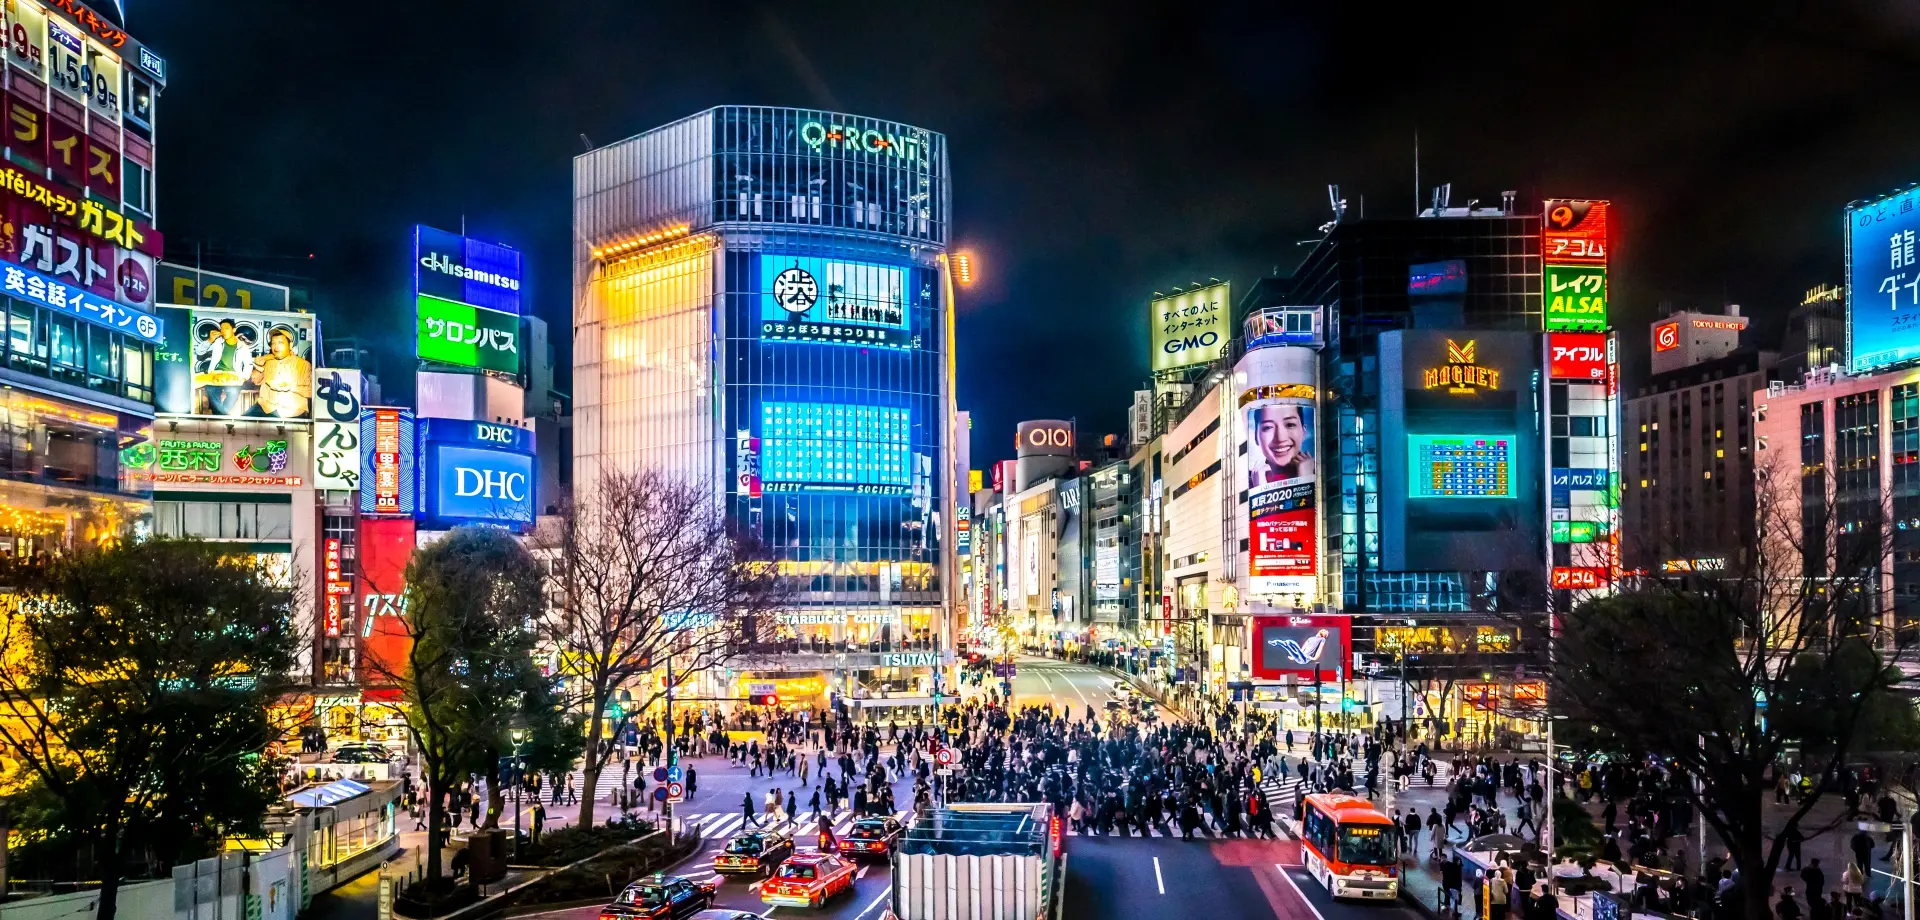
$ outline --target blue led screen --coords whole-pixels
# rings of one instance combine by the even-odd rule
[[[765,491],[851,491],[872,494],[904,494],[910,482],[910,412],[903,408],[807,402],[763,402],[760,414],[761,473]]]
[[[774,254],[759,257],[759,279],[761,338],[893,348],[909,347],[906,289],[907,269],[903,266],[805,256]]]
[[[1890,198],[1853,208],[1847,212],[1849,285],[1848,290],[1849,369],[1857,374],[1920,359],[1920,259],[1920,189],[1912,189]]]

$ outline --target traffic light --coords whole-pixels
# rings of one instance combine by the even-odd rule
[[[777,694],[771,693],[763,694],[750,694],[748,700],[751,705],[756,705],[773,706],[778,704],[779,700]]]

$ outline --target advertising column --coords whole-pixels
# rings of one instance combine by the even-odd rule
[[[1545,202],[1542,243],[1546,362],[1553,396],[1549,401],[1549,588],[1580,595],[1607,591],[1619,573],[1619,491],[1617,428],[1618,374],[1617,353],[1606,313],[1609,202],[1557,199]]]
[[[1316,372],[1315,352],[1307,347],[1281,346],[1251,349],[1236,367],[1236,377],[1242,384],[1238,405],[1246,447],[1247,595],[1270,606],[1310,609],[1320,601],[1318,554]]]

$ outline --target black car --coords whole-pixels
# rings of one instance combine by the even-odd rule
[[[331,753],[331,761],[335,763],[389,763],[392,759],[392,753],[382,745],[370,743],[348,743],[340,746]]]
[[[904,829],[903,825],[894,817],[871,817],[856,820],[838,845],[841,855],[852,859],[889,856],[897,846]]]
[[[717,887],[710,883],[698,883],[682,877],[655,874],[638,880],[628,885],[613,902],[602,908],[598,920],[688,920],[698,912],[712,907]]]
[[[749,832],[733,837],[722,851],[714,856],[713,869],[720,874],[754,874],[770,877],[779,865],[795,853],[794,840],[787,835],[772,831]]]

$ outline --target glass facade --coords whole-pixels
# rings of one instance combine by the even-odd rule
[[[584,155],[576,160],[575,454],[577,479],[589,484],[600,466],[624,469],[652,466],[715,482],[740,527],[760,538],[798,589],[797,606],[935,605],[941,600],[942,508],[947,489],[948,375],[944,252],[950,209],[944,136],[898,123],[817,110],[721,106]],[[794,642],[805,629],[851,630],[849,621],[781,623]],[[876,627],[895,638],[925,632],[888,619]]]
[[[1800,426],[1801,444],[1801,500],[1800,504],[1803,571],[1810,576],[1823,576],[1829,574],[1828,547],[1826,436],[1825,402],[1811,401],[1801,404]]]
[[[100,393],[147,403],[153,402],[153,346],[141,340],[16,298],[0,298],[4,302],[7,330],[4,343],[4,365],[12,370],[81,387]]]
[[[1894,599],[1903,625],[1911,622],[1920,609],[1920,384],[1907,383],[1894,385],[1890,390],[1891,508],[1895,521],[1892,533]]]

